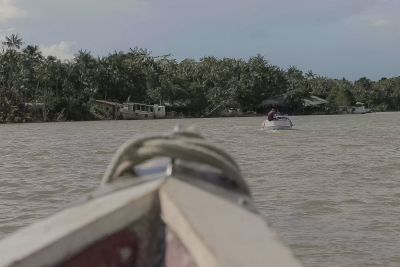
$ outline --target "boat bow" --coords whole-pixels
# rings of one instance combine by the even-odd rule
[[[250,192],[235,161],[224,151],[208,143],[200,136],[192,132],[178,132],[167,136],[147,137],[129,142],[119,149],[104,175],[102,185],[97,191],[79,203],[43,221],[28,227],[0,241],[0,267],[70,266],[138,266],[142,267],[171,266],[183,267],[280,266],[292,267],[301,265],[293,256],[291,251],[281,243],[278,237],[269,227],[252,202]]]

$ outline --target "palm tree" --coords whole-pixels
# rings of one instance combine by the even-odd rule
[[[18,34],[12,34],[9,36],[5,36],[6,40],[1,43],[6,46],[7,46],[8,49],[12,50],[16,50],[20,49],[23,44],[22,40],[19,36]]]
[[[28,45],[22,50],[23,68],[23,72],[24,88],[25,92],[24,97],[24,101],[28,103],[28,100],[32,100],[34,95],[35,95],[37,102],[37,89],[39,85],[40,81],[38,73],[38,70],[43,63],[43,57],[40,51],[38,46]]]

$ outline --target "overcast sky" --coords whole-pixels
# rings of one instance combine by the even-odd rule
[[[91,51],[95,55],[106,55],[110,52],[129,49],[136,46],[147,48],[153,55],[172,54],[176,59],[193,58],[199,59],[204,56],[247,58],[261,53],[270,63],[284,68],[296,66],[305,71],[311,70],[315,73],[333,78],[345,77],[352,80],[365,76],[375,80],[384,77],[400,76],[400,0],[394,0],[198,0],[0,0],[0,37],[14,33],[20,34],[26,43],[39,45],[44,53],[55,55],[61,58],[69,58],[80,49]]]

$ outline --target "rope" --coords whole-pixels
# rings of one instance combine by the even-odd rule
[[[201,135],[191,131],[180,131],[180,130],[170,135],[162,135],[129,140],[118,149],[107,169],[103,177],[102,183],[104,184],[113,182],[116,178],[128,170],[133,170],[134,167],[144,162],[157,157],[165,157],[204,164],[211,166],[219,170],[228,178],[229,182],[233,182],[236,186],[244,192],[249,193],[248,188],[242,177],[238,166],[230,155],[219,148],[206,142]]]

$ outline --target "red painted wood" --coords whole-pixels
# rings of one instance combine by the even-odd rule
[[[60,265],[58,266],[62,267],[131,267],[135,266],[138,256],[139,241],[136,234],[134,232],[127,230],[122,231],[114,234],[94,244]]]

